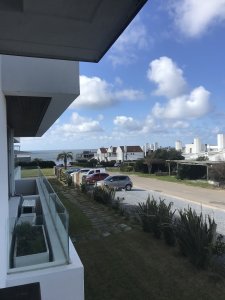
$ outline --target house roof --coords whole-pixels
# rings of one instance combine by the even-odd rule
[[[126,146],[127,150],[127,152],[143,152],[143,151],[140,146]],[[124,153],[124,146],[120,146],[120,147]]]
[[[79,61],[85,61],[98,62],[125,29],[147,1],[148,0],[109,0],[105,1],[101,0],[47,0],[43,1],[31,0],[0,0],[0,54],[45,58]]]
[[[107,148],[101,147],[100,150],[101,153],[107,153]]]

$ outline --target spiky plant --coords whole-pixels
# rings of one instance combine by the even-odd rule
[[[216,226],[214,219],[209,216],[203,217],[203,214],[197,215],[196,211],[189,208],[183,211],[181,210],[179,211],[180,219],[177,221],[176,232],[177,239],[180,250],[183,255],[187,256],[194,265],[200,268],[205,268],[209,265],[212,254],[213,244],[213,240],[215,232]]]

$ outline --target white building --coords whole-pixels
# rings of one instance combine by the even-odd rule
[[[97,148],[97,152],[94,157],[94,158],[101,162],[102,161],[106,161],[107,159],[107,148],[102,147],[98,149]]]
[[[117,147],[110,146],[107,150],[107,161],[111,161],[115,160],[116,162],[117,158],[117,154],[116,151]]]
[[[119,146],[116,151],[117,155],[117,161],[123,162],[124,161],[134,161],[145,158],[144,157],[144,153],[140,146]]]
[[[204,152],[203,146],[205,145],[202,145],[200,139],[198,138],[194,138],[194,143],[190,144],[186,144],[185,147],[185,154],[198,154],[202,152],[203,150]]]
[[[178,139],[175,143],[175,148],[177,151],[181,151],[182,149],[182,142],[179,140]]]
[[[14,137],[35,137],[42,136],[79,94],[79,63],[71,61],[85,61],[98,62],[134,17],[144,4],[146,0],[131,1],[127,0],[119,1],[76,0],[67,2],[63,0],[54,5],[51,0],[41,1],[31,1],[4,1],[0,8],[0,54],[8,54],[0,57],[0,147],[1,151],[0,186],[1,195],[0,224],[0,289],[8,288],[7,293],[13,290],[12,287],[35,283],[40,288],[41,300],[80,300],[84,298],[83,266],[68,236],[68,216],[67,212],[45,178],[41,174],[36,180],[16,180],[15,174],[20,174],[14,171]],[[24,260],[19,264],[14,250],[16,244],[15,228],[26,220],[35,227],[37,215],[40,211],[43,223],[41,227],[46,234],[44,257],[32,257],[25,255]],[[7,297],[12,300],[17,298],[16,294]],[[30,212],[25,214],[28,207]]]
[[[217,139],[218,151],[224,150],[225,148],[225,134],[217,134]]]

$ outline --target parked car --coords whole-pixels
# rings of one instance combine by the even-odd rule
[[[105,173],[106,169],[105,171],[105,168],[93,168],[95,169],[91,169],[87,172],[86,176],[87,176],[97,173]]]
[[[109,174],[107,173],[94,173],[96,174],[92,174],[86,177],[85,180],[86,184],[91,185],[91,184],[95,184],[98,180],[99,181],[103,180],[109,176]]]
[[[78,170],[80,171],[76,171],[70,174],[72,176],[74,174],[80,172],[78,173],[85,174],[85,176],[88,171],[89,173],[90,168],[84,168],[82,169]]]
[[[79,168],[70,168],[64,172],[67,174],[70,174],[76,172],[77,172],[81,169]]]
[[[115,162],[114,167],[121,167],[121,163],[116,163]]]
[[[105,179],[102,181],[98,181],[96,184],[96,186],[101,186],[112,187],[118,189],[122,189],[131,190],[131,189],[133,186],[133,184],[129,176],[121,175],[112,175],[114,176],[109,176]]]

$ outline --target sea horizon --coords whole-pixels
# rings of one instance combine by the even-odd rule
[[[21,150],[21,152],[25,152],[29,154],[31,156],[31,160],[33,160],[36,158],[44,160],[48,160],[52,161],[57,162],[56,158],[60,152],[72,152],[72,153],[75,159],[76,155],[76,154],[80,154],[84,151],[88,151],[97,152],[97,149],[93,149],[90,148],[86,149],[73,149],[49,150]]]

